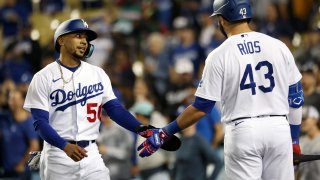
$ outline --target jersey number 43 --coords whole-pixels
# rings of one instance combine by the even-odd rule
[[[265,87],[264,85],[259,85],[258,88],[259,89],[263,92],[265,93],[272,92],[273,88],[275,87],[275,83],[273,75],[273,67],[271,63],[267,61],[261,61],[256,65],[254,70],[258,72],[259,74],[260,69],[263,68],[267,68],[267,73],[264,74],[265,79],[269,80],[269,86]],[[242,90],[251,89],[252,95],[255,95],[256,93],[256,82],[254,81],[253,74],[252,64],[247,64],[243,75],[240,84],[240,90]],[[249,83],[245,83],[247,82],[247,79],[249,79]]]

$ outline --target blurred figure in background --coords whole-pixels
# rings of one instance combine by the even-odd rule
[[[205,180],[215,180],[217,174],[212,173],[209,178],[207,176],[208,172],[207,171],[207,164],[216,162],[221,160],[217,159],[214,159],[218,156],[214,155],[209,143],[206,142],[204,138],[197,133],[196,127],[197,126],[193,125],[182,131],[181,143],[181,147],[177,150],[176,155],[176,160],[174,172],[174,180],[194,180],[198,179]],[[221,166],[216,168],[221,169]]]
[[[197,133],[204,138],[207,142],[207,143],[211,145],[213,159],[211,163],[214,167],[212,174],[212,179],[217,179],[217,178],[223,169],[224,165],[223,160],[224,162],[223,153],[223,144],[222,144],[224,137],[224,133],[223,126],[221,122],[221,114],[218,108],[217,107],[213,107],[212,111],[208,114],[198,121],[196,125]]]
[[[301,150],[302,154],[320,154],[320,132],[319,111],[313,106],[303,106],[302,112],[302,118],[301,131],[304,135],[300,137],[300,142]],[[312,162],[304,163],[300,164],[298,173],[300,177],[300,180],[318,180],[320,176],[320,161],[310,161]]]
[[[192,62],[194,71],[193,77],[197,80],[197,79],[201,79],[202,71],[202,70],[204,66],[205,57],[204,56],[204,52],[197,40],[196,31],[195,33],[194,27],[190,19],[187,18],[182,16],[181,16],[174,18],[173,24],[178,42],[176,46],[173,49],[171,61],[171,68],[170,73],[172,74],[174,71],[174,66],[176,62],[180,59],[188,59]]]
[[[310,62],[303,65],[300,70],[302,75],[301,83],[302,83],[304,94],[304,99],[305,105],[311,105],[316,107],[319,112],[320,108],[320,93],[316,91],[316,86],[317,82],[316,77],[316,71],[314,63],[310,63]]]
[[[105,16],[101,16],[95,17],[90,19],[89,24],[90,22],[90,27],[96,32],[98,33],[98,38],[92,41],[92,45],[93,44],[95,48],[95,52],[93,53],[91,57],[87,58],[86,61],[91,64],[95,65],[102,68],[108,61],[111,53],[113,49],[114,43],[110,36],[111,26],[111,19],[110,15],[103,15]]]
[[[133,142],[133,134],[120,126],[110,119],[107,115],[103,109],[101,119],[103,124],[100,131],[100,134],[97,140],[99,150],[106,165],[110,171],[110,178],[113,180],[127,180],[131,178],[131,171],[130,173],[131,165],[131,158],[134,146]]]
[[[22,24],[28,21],[28,12],[26,8],[17,4],[16,0],[4,0],[2,5],[0,8],[0,27],[2,30],[2,41],[3,49],[7,48],[7,46],[15,40],[18,34],[19,29]]]
[[[31,64],[25,59],[24,54],[24,48],[23,44],[15,43],[16,44],[11,44],[6,50],[5,54],[4,55],[3,63],[1,69],[2,72],[5,78],[11,79],[17,84],[22,82],[23,80],[22,81],[23,76],[27,74],[32,75],[32,71]]]
[[[170,180],[170,176],[168,166],[172,162],[168,162],[173,160],[172,155],[168,152],[161,149],[158,153],[154,154],[156,156],[151,156],[148,158],[142,158],[138,156],[138,153],[135,147],[135,156],[133,159],[133,164],[135,165],[132,170],[135,175],[142,180]],[[168,123],[164,116],[158,112],[154,110],[154,106],[151,102],[147,101],[139,101],[141,102],[136,102],[130,110],[135,114],[137,119],[144,125],[152,125],[156,127],[161,127]],[[146,139],[140,136],[137,136],[136,143],[135,142],[136,147]]]
[[[9,92],[10,92],[16,89],[16,85],[14,81],[10,79],[5,79],[0,85],[0,112],[4,111],[8,111],[9,110],[8,103]]]
[[[192,63],[189,59],[182,58],[180,59],[179,59],[175,62],[173,71],[171,79],[172,79],[171,83],[169,84],[169,88],[166,94],[166,98],[167,106],[165,111],[168,116],[169,116],[171,120],[176,118],[176,113],[177,109],[180,105],[185,104],[185,101],[189,101],[191,96],[193,99],[193,95],[196,89],[194,77],[194,67]]]
[[[150,86],[153,93],[156,97],[163,108],[166,104],[165,103],[165,94],[168,90],[169,76],[169,70],[170,60],[169,62],[170,56],[170,51],[167,45],[166,38],[165,36],[157,32],[150,34],[147,40],[146,46],[144,51],[145,61],[144,59],[145,77],[147,82]]]
[[[290,23],[284,20],[283,20],[280,14],[279,6],[275,3],[270,2],[266,4],[266,13],[269,15],[264,19],[263,19],[259,25],[259,31],[275,38],[280,38],[283,34],[287,34],[288,35],[293,36],[293,28],[292,30]]]
[[[131,55],[129,50],[128,49],[129,47],[125,45],[121,46],[116,46],[113,50],[111,54],[110,59],[107,63],[104,68],[105,70],[108,74],[110,78],[111,82],[115,88],[119,89],[120,93],[121,93],[123,98],[123,102],[125,105],[130,107],[133,103],[133,96],[132,89],[136,78],[134,73],[132,69],[132,64],[134,60]]]
[[[24,94],[17,90],[11,90],[9,96],[8,103],[10,112],[6,113],[2,112],[0,116],[0,137],[1,157],[0,159],[2,162],[4,170],[0,176],[0,177],[11,178],[21,180],[29,180],[31,177],[31,173],[27,166],[27,162],[30,156],[29,153],[31,151],[39,151],[39,140],[37,135],[33,127],[33,120],[31,116],[28,112],[23,109],[24,98]]]

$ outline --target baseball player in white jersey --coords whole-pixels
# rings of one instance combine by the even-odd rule
[[[285,44],[271,37],[251,30],[248,24],[252,16],[249,0],[215,0],[213,6],[214,11],[212,16],[218,16],[220,29],[227,38],[223,44],[214,50],[208,55],[202,77],[196,92],[195,102],[191,105],[174,121],[160,130],[154,130],[160,134],[160,143],[155,142],[156,137],[149,137],[140,147],[140,156],[149,156],[157,150],[160,144],[164,142],[173,134],[185,128],[198,121],[201,117],[210,112],[216,101],[221,101],[222,111],[222,121],[226,124],[225,139],[225,165],[227,178],[234,180],[261,180],[294,180],[293,153],[301,154],[298,140],[301,120],[301,107],[304,101],[302,87],[300,81],[301,75],[296,66],[293,56]]]
[[[84,179],[96,180],[109,179],[109,170],[104,164],[95,142],[98,136],[100,123],[101,108],[104,108],[109,116],[116,122],[128,130],[133,131],[141,124],[126,110],[121,105],[115,96],[108,75],[100,68],[89,64],[81,60],[90,56],[94,48],[89,42],[97,37],[96,33],[88,28],[86,22],[81,19],[71,19],[60,24],[55,33],[54,38],[55,49],[60,53],[60,57],[54,62],[50,64],[37,73],[30,84],[24,106],[24,108],[31,112],[35,120],[34,125],[35,129],[44,140],[45,140],[40,162],[40,174],[42,180],[61,179],[75,180]]]

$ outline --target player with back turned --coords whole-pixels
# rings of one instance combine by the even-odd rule
[[[195,95],[195,100],[175,121],[160,129],[152,129],[153,135],[138,147],[141,157],[149,156],[154,152],[175,133],[195,123],[206,114],[210,112],[216,101],[221,101],[222,111],[222,121],[226,124],[225,137],[225,165],[227,178],[232,180],[265,179],[294,180],[293,152],[299,154],[300,148],[298,140],[301,120],[301,107],[303,103],[303,93],[300,81],[301,77],[290,50],[281,41],[260,33],[251,30],[248,23],[252,17],[250,0],[215,0],[213,4],[213,15],[218,17],[220,29],[227,38],[224,43],[214,50],[208,55],[202,77]]]
[[[114,94],[109,78],[105,72],[99,67],[88,64],[84,60],[92,54],[94,48],[90,41],[94,40],[97,36],[95,32],[89,29],[87,23],[81,19],[71,19],[61,23],[55,32],[54,37],[54,44],[56,51],[60,53],[60,57],[54,62],[50,64],[35,74],[30,84],[24,106],[24,108],[31,112],[35,120],[34,125],[35,129],[38,133],[45,141],[40,160],[40,175],[42,180],[57,179],[79,180],[83,179],[98,180],[109,180],[109,170],[104,164],[95,142],[99,134],[101,108],[103,108],[110,118],[123,127],[133,132],[141,125],[121,104]]]

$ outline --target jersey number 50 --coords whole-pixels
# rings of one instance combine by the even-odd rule
[[[87,103],[87,114],[91,116],[87,116],[87,120],[91,123],[95,122],[97,118],[100,120],[101,120],[101,110],[102,106],[100,106],[102,105],[98,106],[98,103]]]
[[[272,77],[273,71],[273,67],[271,63],[267,61],[260,61],[255,67],[255,71],[259,71],[262,67],[266,67],[267,68],[267,72],[268,73],[264,74],[265,79],[267,79],[270,81],[270,85],[267,87],[266,87],[263,85],[258,86],[258,87],[262,92],[267,93],[272,91],[275,86],[275,83],[273,75]],[[243,75],[240,84],[240,90],[251,89],[252,95],[255,95],[256,93],[256,83],[253,78],[253,72],[251,64],[247,64]],[[246,81],[249,77],[249,83],[246,83]]]

